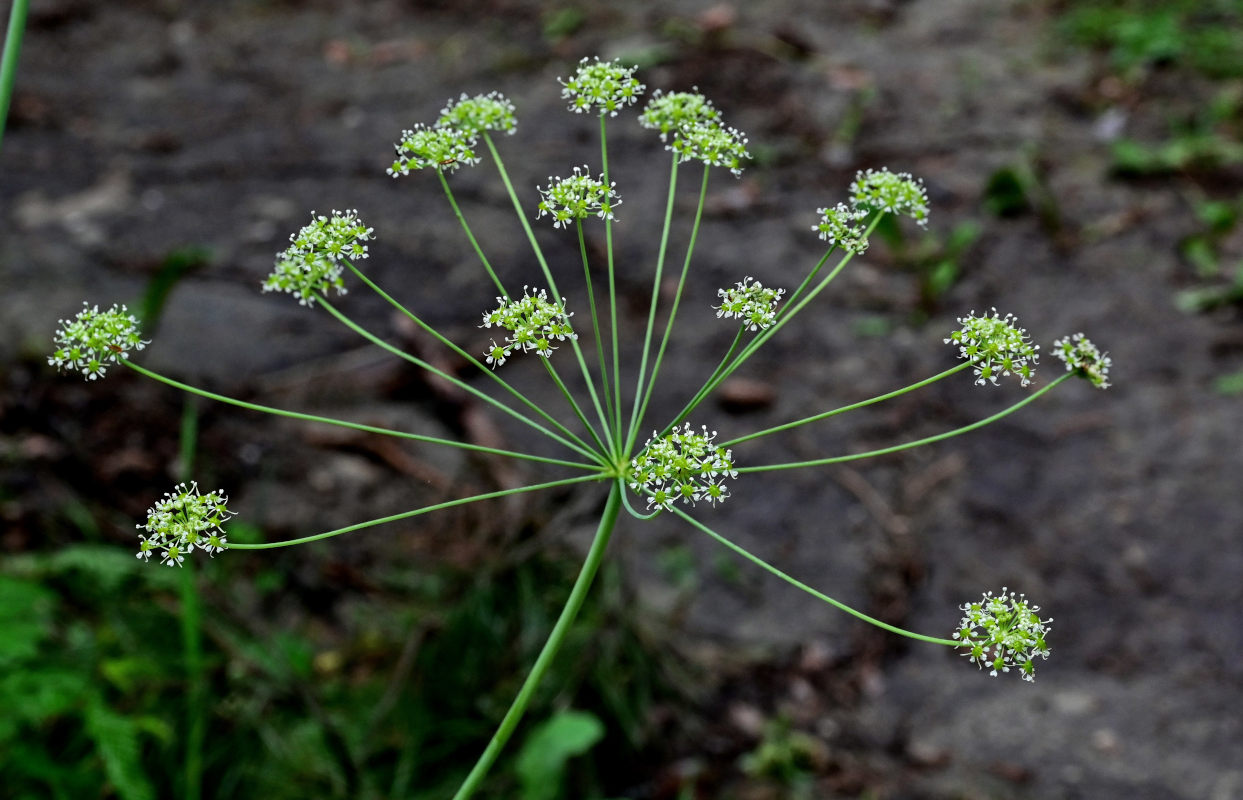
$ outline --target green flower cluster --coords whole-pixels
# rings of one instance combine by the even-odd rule
[[[638,118],[643,127],[659,131],[662,142],[672,135],[672,140],[666,147],[677,155],[680,164],[696,159],[710,166],[725,166],[736,176],[741,176],[742,162],[751,158],[746,149],[747,137],[735,128],[724,126],[720,114],[702,94],[679,92],[664,94],[658,89]]]
[[[494,325],[511,332],[500,346],[493,340],[491,349],[485,352],[487,363],[495,368],[503,364],[516,349],[522,352],[534,351],[544,357],[549,357],[555,348],[550,342],[578,339],[568,319],[573,313],[565,311],[564,300],[558,303],[548,300],[546,291],[542,289],[534,295],[528,293],[529,287],[524,287],[524,295],[515,301],[505,297],[497,297],[499,305],[495,310],[483,314],[483,328],[489,328]]]
[[[484,95],[470,97],[464,92],[457,101],[450,100],[442,111],[435,125],[436,129],[450,129],[459,131],[469,137],[473,137],[484,131],[497,131],[512,135],[516,132],[515,106],[500,92],[494,91]]]
[[[633,76],[638,67],[622,67],[617,60],[605,62],[596,57],[593,62],[585,56],[574,75],[568,80],[557,79],[563,85],[562,98],[570,100],[569,110],[579,113],[597,112],[602,115],[616,116],[620,109],[635,103],[646,87]]]
[[[98,306],[90,307],[84,302],[82,311],[72,320],[60,320],[54,339],[55,348],[47,363],[61,371],[80,371],[88,381],[104,377],[107,365],[128,357],[129,351],[141,351],[149,342],[140,339],[137,319],[127,313],[127,307],[113,305],[109,310],[100,312]]]
[[[1067,371],[1077,370],[1095,386],[1105,390],[1111,385],[1108,381],[1108,372],[1113,362],[1107,353],[1103,353],[1080,332],[1071,336],[1053,341],[1054,355],[1065,363]]]
[[[161,500],[149,509],[147,523],[135,527],[148,532],[140,537],[140,547],[136,557],[147,562],[158,549],[162,564],[181,567],[186,556],[198,548],[213,556],[227,548],[227,540],[222,525],[236,514],[227,509],[227,498],[220,490],[203,495],[199,493],[197,483],[191,482],[188,486],[184,483],[178,485]]]
[[[667,140],[667,136],[671,133],[677,135],[683,128],[720,122],[720,112],[703,95],[696,92],[679,92],[665,93],[657,88],[638,119],[643,128],[658,130],[662,142]]]
[[[541,198],[537,208],[537,219],[547,215],[551,216],[555,228],[568,227],[571,221],[585,219],[593,214],[601,219],[614,220],[613,208],[622,203],[614,189],[615,182],[605,185],[602,174],[600,180],[583,173],[588,168],[585,164],[582,168],[574,166],[573,175],[567,178],[549,177],[549,189],[536,186]]]
[[[862,222],[868,215],[867,209],[848,206],[841,202],[834,207],[816,209],[821,216],[820,224],[812,226],[812,230],[818,232],[820,238],[831,245],[856,254],[864,253],[869,245]]]
[[[973,364],[978,386],[989,382],[997,386],[999,376],[1016,375],[1024,387],[1029,384],[1034,373],[1032,365],[1038,362],[1038,345],[1032,346],[1025,330],[1016,326],[1017,319],[1011,314],[1001,317],[994,307],[992,316],[976,317],[974,313],[958,319],[962,329],[951,332],[945,343],[953,343],[959,347],[959,355]]]
[[[953,636],[967,652],[963,654],[980,668],[989,667],[991,677],[1010,671],[1010,667],[1018,667],[1025,681],[1034,681],[1034,657],[1047,658],[1050,651],[1045,639],[1052,619],[1041,619],[1039,613],[1040,607],[1027,602],[1024,595],[1010,592],[1004,587],[996,597],[986,591],[981,602],[965,604],[960,607],[965,614]]]
[[[454,127],[428,127],[420,122],[414,128],[402,131],[401,139],[395,146],[397,157],[386,173],[393,177],[406,176],[412,170],[418,170],[429,167],[444,172],[452,172],[464,165],[472,166],[480,160],[474,149],[476,141],[473,135]]]
[[[725,166],[737,177],[742,176],[742,162],[750,159],[750,155],[746,149],[748,138],[736,128],[728,127],[716,122],[708,122],[695,124],[682,128],[668,147],[678,155],[680,162],[698,160],[709,166]]]
[[[759,281],[747,276],[732,289],[718,289],[718,296],[722,298],[721,306],[715,306],[718,318],[736,318],[743,321],[743,326],[753,332],[768,328],[776,321],[776,307],[785,290],[764,287]]]
[[[374,231],[359,219],[355,210],[340,212],[333,210],[331,217],[313,215],[312,222],[290,236],[291,246],[276,255],[275,269],[262,285],[263,292],[282,291],[297,295],[300,305],[313,306],[316,293],[327,293],[330,288],[335,288],[338,294],[346,293],[342,276],[342,258],[351,261],[368,258],[368,246],[362,243],[370,240]]]
[[[921,180],[915,179],[908,173],[893,173],[886,169],[859,171],[851,188],[853,205],[868,210],[909,216],[922,226],[927,226],[929,207],[926,191]]]
[[[702,499],[714,505],[730,496],[723,478],[737,478],[731,451],[711,445],[717,432],[709,433],[706,426],[698,433],[687,423],[681,428],[675,427],[671,433],[659,438],[654,433],[638,456],[631,461],[628,484],[633,491],[648,494],[648,508],[671,509],[676,499],[692,505]]]

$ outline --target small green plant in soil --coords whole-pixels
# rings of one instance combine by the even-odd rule
[[[747,478],[757,473],[817,468],[933,444],[1003,419],[1077,376],[1100,388],[1108,386],[1109,358],[1077,332],[1051,344],[1063,374],[995,413],[963,427],[869,451],[771,463],[750,461],[751,444],[968,373],[980,386],[1033,385],[1040,353],[1013,314],[967,312],[941,337],[961,363],[888,392],[757,431],[720,434],[704,401],[796,317],[813,306],[830,283],[862,252],[882,221],[905,217],[926,226],[930,210],[922,181],[887,169],[861,169],[843,199],[806,216],[825,249],[792,290],[742,272],[714,297],[687,297],[684,291],[700,230],[710,177],[717,167],[740,176],[748,162],[747,137],[725,122],[715,105],[697,92],[654,92],[637,118],[668,151],[668,188],[663,224],[651,237],[656,254],[643,333],[623,338],[619,318],[614,238],[626,189],[625,175],[610,163],[608,135],[612,121],[638,103],[647,89],[630,66],[588,58],[560,86],[570,110],[598,122],[599,160],[596,165],[562,165],[559,174],[533,190],[513,186],[501,155],[501,138],[516,133],[515,107],[498,92],[450,101],[438,119],[400,132],[389,174],[397,180],[425,170],[434,175],[481,266],[496,303],[480,302],[480,327],[491,343],[468,349],[453,342],[362,271],[376,233],[354,209],[314,215],[279,255],[263,290],[292,294],[307,309],[319,309],[379,348],[436,376],[546,437],[560,452],[547,455],[438,438],[260,405],[201,389],[157,373],[130,359],[148,344],[125,307],[90,305],[60,324],[49,364],[94,381],[121,367],[185,392],[238,408],[516,460],[552,474],[537,483],[464,497],[285,541],[244,542],[228,534],[234,515],[224,491],[187,481],[155,500],[138,535],[138,561],[174,568],[204,557],[238,558],[238,551],[288,547],[346,535],[449,508],[522,493],[570,487],[599,487],[601,505],[594,539],[549,635],[506,712],[494,716],[461,707],[443,724],[496,726],[490,741],[453,796],[460,799],[476,794],[545,681],[558,675],[557,656],[578,619],[620,519],[634,525],[669,514],[753,565],[868,624],[931,645],[955,648],[980,670],[1033,680],[1036,660],[1049,657],[1048,618],[1022,594],[1004,589],[960,606],[961,622],[944,637],[912,632],[869,617],[763,560],[715,530],[709,522],[730,504],[751,502]],[[536,266],[519,286],[506,284],[493,268],[456,199],[450,179],[457,170],[476,166],[487,158],[511,202]],[[722,329],[722,357],[680,409],[658,409],[650,403],[685,304],[700,318],[717,317]],[[476,381],[465,380],[382,339],[337,305],[349,282],[365,286],[466,363]],[[593,745],[600,733],[588,718],[563,709],[534,734],[547,742],[541,753],[524,752],[518,767],[527,786]],[[546,223],[577,240],[586,307],[570,308],[555,276],[531,228]],[[688,238],[671,300],[662,308],[678,184],[690,164],[701,168]],[[558,409],[540,405],[505,378],[507,363],[536,360],[563,401]],[[604,226],[604,256],[590,258],[585,236],[586,225]]]
[[[1237,0],[1071,0],[1062,4],[1061,29],[1073,41],[1107,51],[1110,66],[1129,79],[1138,79],[1152,69],[1167,65],[1188,68],[1215,79],[1243,77],[1243,37],[1238,36],[1243,20],[1243,4]]]

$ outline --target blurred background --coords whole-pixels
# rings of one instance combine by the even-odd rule
[[[621,521],[590,602],[482,796],[513,798],[1243,798],[1243,546],[1243,401],[1243,4],[1237,0],[775,0],[753,3],[490,0],[377,2],[44,0],[33,3],[0,164],[0,786],[12,798],[439,798],[449,796],[493,732],[567,595],[604,498],[599,486],[471,505],[295,549],[229,553],[180,572],[136,561],[136,522],[183,475],[231,496],[234,542],[289,539],[465,495],[561,477],[561,472],[270,418],[189,398],[120,368],[91,384],[46,366],[56,323],[90,304],[128,303],[154,343],[134,360],[172,377],[255,402],[518,449],[543,446],[463,395],[372,348],[326,314],[257,290],[278,251],[314,211],[355,208],[377,233],[366,268],[372,278],[469,350],[488,345],[476,322],[494,295],[432,175],[385,176],[400,130],[434,120],[448,97],[500,89],[517,104],[518,132],[498,143],[520,194],[599,157],[595,121],[565,112],[556,80],[590,54],[638,64],[648,89],[701,90],[750,138],[754,161],[740,179],[715,171],[685,302],[648,425],[660,425],[708,375],[733,335],[710,311],[718,289],[748,276],[792,288],[821,255],[816,209],[843,201],[856,169],[885,166],[925,178],[933,208],[929,229],[895,224],[696,417],[728,438],[900,387],[953,365],[945,335],[970,310],[1014,313],[1047,353],[1053,339],[1081,330],[1113,355],[1115,387],[1102,393],[1077,380],[995,426],[940,444],[870,461],[739,480],[730,503],[695,516],[797,577],[878,618],[931,635],[949,635],[961,604],[1004,585],[1024,592],[1055,620],[1035,684],[986,677],[949,649],[907,642],[855,621],[742,562],[677,520]],[[883,405],[737,449],[739,463],[772,463],[869,450],[958,427],[1015,403],[1027,389],[978,387],[962,375]],[[667,155],[630,112],[610,123],[610,165],[623,200],[615,229],[625,332],[633,337],[646,312],[667,179]],[[488,161],[450,179],[496,269],[513,286],[539,279],[503,188]],[[452,371],[464,367],[356,285],[340,307],[380,335]],[[540,224],[538,234],[575,308],[582,294],[575,238]],[[699,170],[683,169],[672,258],[684,252]],[[514,359],[511,375],[551,401],[534,360]],[[603,254],[603,229],[589,225],[589,249]],[[1048,356],[1041,380],[1062,368]]]

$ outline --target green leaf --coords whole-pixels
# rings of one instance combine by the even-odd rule
[[[58,669],[45,669],[36,671],[27,669],[15,671],[0,678],[0,707],[5,710],[0,716],[0,742],[13,737],[21,723],[39,724],[51,718],[74,710],[80,705],[82,698],[90,692],[90,677],[88,672],[77,673]]]
[[[133,553],[111,545],[81,544],[66,547],[58,551],[47,560],[47,566],[54,573],[77,571],[96,584],[102,593],[111,594],[128,578],[149,565],[135,558]]]
[[[0,632],[0,669],[35,656],[42,641],[51,633],[53,610],[57,602],[54,593],[32,582],[0,576]]]
[[[573,757],[589,751],[604,735],[604,726],[596,716],[587,712],[562,711],[536,728],[528,737],[518,755],[516,769],[522,785],[522,800],[552,800],[558,796],[568,761]]]
[[[141,749],[138,737],[138,726],[128,718],[113,711],[98,701],[87,706],[86,725],[88,734],[94,742],[102,760],[107,778],[122,800],[155,800],[154,790],[147,778],[141,762]]]

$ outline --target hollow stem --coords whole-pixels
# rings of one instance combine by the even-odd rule
[[[590,447],[580,441],[572,442],[552,431],[508,405],[484,393],[478,389],[381,339],[356,323],[332,305],[321,294],[315,296],[332,315],[349,328],[377,346],[410,363],[442,378],[451,384],[527,425],[569,448],[598,462],[601,458],[591,451]]]
[[[305,421],[325,424],[432,444],[444,445],[470,451],[581,469],[597,470],[602,466],[523,453],[417,434],[277,408],[249,402],[205,390],[167,377],[125,359],[119,359],[120,363],[147,377],[188,393],[249,410]]]
[[[3,54],[0,58],[0,143],[2,140],[13,90],[21,47],[25,29],[28,9],[28,0],[13,0],[4,45]]]
[[[602,475],[587,475],[516,488],[480,494],[439,503],[392,515],[363,522],[326,532],[284,541],[261,543],[228,544],[228,550],[260,550],[280,548],[314,542],[372,527],[418,516],[436,511],[480,501],[551,488],[604,479]]]
[[[950,431],[902,444],[861,453],[799,462],[794,462],[738,468],[739,473],[761,472],[819,466],[864,459],[893,453],[945,440],[972,431],[997,421],[1031,403],[1070,377],[1074,377],[1074,373],[1065,373],[1017,403],[997,413],[973,423]]]
[[[613,379],[615,395],[614,407],[616,411],[615,426],[616,431],[615,438],[620,446],[622,440],[621,417],[621,401],[620,354],[614,255],[614,250],[611,230],[613,221],[609,218],[605,218],[608,288],[610,310],[611,340],[613,360]],[[601,148],[603,181],[607,191],[611,185],[608,156],[607,139],[607,116],[602,113],[600,119]]]
[[[465,800],[476,792],[523,716],[534,692],[539,685],[579,612],[603,558],[621,508],[620,497],[625,490],[620,479],[614,481],[588,554],[564,607],[550,635],[525,681],[486,748],[452,799]]]
[[[474,250],[480,259],[487,273],[502,296],[508,296],[508,293],[483,252],[472,231],[465,219],[456,201],[449,184],[442,169],[435,170],[446,195],[456,217],[466,234]]]
[[[367,277],[351,263],[346,262],[354,274],[378,295],[439,342],[470,363],[485,375],[549,423],[567,437],[573,439],[584,449],[590,449],[587,444],[557,419],[510,384],[494,370],[460,347],[424,321],[387,293]]]
[[[889,624],[856,610],[794,578],[771,564],[717,533],[675,506],[671,509],[675,514],[737,554],[803,591],[859,619],[892,633],[920,641],[954,647],[961,645],[957,641],[915,633]]]
[[[616,417],[610,385],[608,369],[608,363],[605,358],[604,343],[599,324],[599,316],[589,264],[581,219],[575,219],[576,227],[580,248],[580,254],[583,266],[585,286],[587,291],[595,341],[597,349],[598,366],[601,379],[601,392],[604,396],[606,413],[612,425]],[[614,439],[618,438],[621,434],[614,430]]]
[[[669,342],[685,285],[702,218],[710,169],[709,165],[705,164],[699,197],[686,255],[662,338],[640,403],[636,403],[635,413],[632,417],[630,434],[627,447],[632,449],[639,434],[639,430],[654,388],[661,364]],[[668,215],[673,203],[667,208],[666,233],[668,229]],[[670,192],[671,199],[674,187],[671,183]],[[662,257],[664,243],[662,238]],[[656,304],[653,300],[653,312]]]
[[[720,443],[719,447],[731,447],[741,443],[811,423],[887,400],[918,389],[962,371],[972,366],[972,362],[964,362],[933,376],[896,390],[845,406],[808,417],[759,431]]]
[[[554,296],[556,302],[562,298],[550,269],[529,223],[499,154],[487,131],[481,133],[497,167],[517,215],[547,282],[548,287]],[[570,343],[580,367],[590,396],[593,402],[597,415],[604,427],[605,437],[611,453],[614,438],[612,431],[613,426],[609,423],[602,407],[580,346],[575,338]]]

